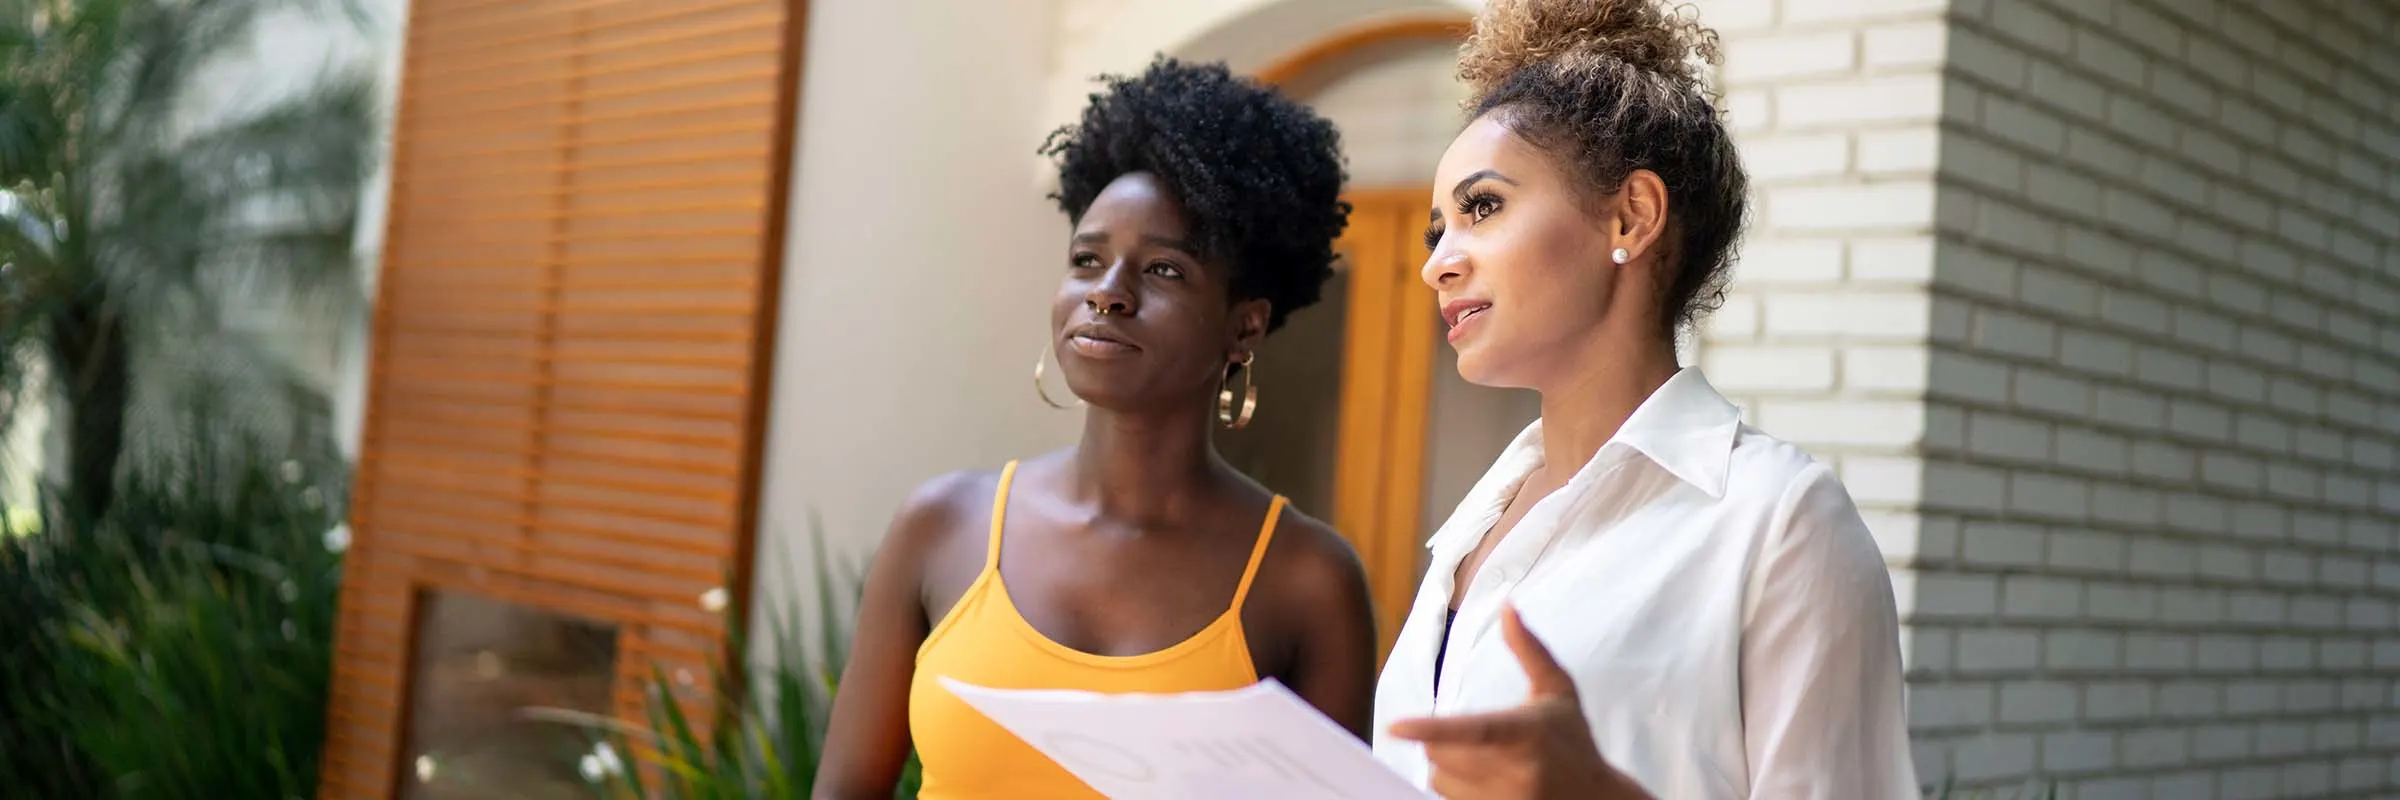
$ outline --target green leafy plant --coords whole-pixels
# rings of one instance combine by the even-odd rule
[[[40,534],[0,541],[0,582],[13,606],[0,614],[0,627],[9,628],[8,679],[0,688],[0,785],[32,797],[283,798],[313,795],[324,729],[341,554],[325,545],[340,513],[330,492],[343,478],[331,465],[253,460],[248,467],[177,479],[173,485],[128,481],[101,523],[47,526]]]
[[[41,403],[64,429],[64,466],[56,496],[63,512],[88,525],[108,511],[132,446],[155,439],[140,432],[143,408],[176,408],[176,397],[194,384],[208,384],[242,406],[242,413],[216,418],[220,428],[278,426],[296,442],[326,427],[321,393],[256,333],[223,319],[236,304],[264,305],[296,318],[347,319],[360,304],[351,243],[364,180],[372,167],[374,102],[371,78],[337,74],[302,95],[212,123],[194,123],[211,87],[209,68],[247,50],[262,18],[282,11],[346,10],[349,0],[0,0],[0,431],[23,409]]]
[[[336,558],[321,545],[341,479],[307,455],[301,481],[258,453],[324,452],[330,414],[322,394],[255,332],[227,322],[239,304],[326,323],[347,320],[360,306],[350,238],[374,151],[372,80],[336,71],[305,93],[239,109],[208,109],[209,94],[229,88],[210,69],[251,53],[260,21],[285,11],[356,13],[347,0],[0,0],[0,432],[40,436],[13,423],[41,408],[66,447],[30,512],[10,508],[0,526],[0,763],[0,794],[35,797],[281,797],[313,794]]]
[[[717,712],[712,719],[692,719],[684,710],[680,685],[655,669],[648,683],[648,717],[641,726],[582,719],[594,734],[594,750],[584,763],[586,777],[594,780],[600,796],[612,800],[754,800],[808,797],[819,770],[841,667],[847,660],[850,620],[845,609],[854,607],[861,584],[856,570],[832,567],[821,533],[812,526],[814,602],[806,608],[768,614],[772,648],[753,655],[747,675],[718,664],[710,671]],[[912,754],[895,796],[913,799],[920,781],[920,766]],[[813,615],[818,636],[812,653],[799,622],[802,614]],[[743,652],[741,616],[729,612],[728,630],[737,632],[733,652]]]

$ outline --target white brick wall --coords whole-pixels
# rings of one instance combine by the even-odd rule
[[[1950,47],[1942,0],[1701,0],[1699,17],[1723,36],[1725,108],[1752,175],[1753,218],[1726,306],[1704,323],[1695,355],[1712,380],[1757,423],[1835,465],[1867,518],[1889,563],[1905,567],[1926,547],[1952,558],[1964,533],[1953,518],[1931,527],[1920,525],[1920,499],[1961,488],[1984,493],[1996,509],[2006,502],[2006,475],[1929,471],[1918,449],[1945,421],[1927,415],[1925,395],[1938,366],[1928,345],[1946,321],[1931,304],[1936,261],[1936,174],[1945,101],[1942,66]],[[2078,686],[2057,681],[1947,683],[1914,692],[1915,719],[1952,729],[1996,725],[2003,692],[2024,712],[2052,718],[2075,713]],[[1998,635],[1919,625],[1906,642],[1911,668],[1948,670],[1965,660],[2023,673],[2037,666],[2038,633],[2018,630]],[[1902,606],[1940,619],[1976,619],[1994,614],[2025,592],[1988,573],[1911,573],[1901,568],[1893,577]],[[2002,772],[2038,762],[2038,739],[1985,742],[1986,768]],[[2034,539],[1992,540],[1993,557],[2040,563],[2039,528],[2028,528]],[[1949,773],[1948,749],[1922,750],[1920,761],[1930,781]]]
[[[1943,101],[1941,67],[1948,44],[1942,0],[1701,0],[1698,15],[1722,35],[1727,59],[1720,77],[1727,112],[1753,178],[1753,219],[1727,305],[1703,325],[1696,358],[1720,389],[1745,408],[1751,420],[1805,446],[1838,468],[1871,521],[1888,559],[1902,564],[1932,532],[1918,530],[1918,498],[1945,479],[1926,473],[1914,449],[1927,432],[1923,397],[1930,367],[1926,344],[1934,319],[1926,286],[1934,274],[1935,172]],[[1969,614],[1988,613],[1999,603],[1998,585],[1987,580],[1956,586],[1938,580],[1919,586],[1900,573],[1900,594]],[[1925,701],[1937,715],[1943,707],[1990,707],[1990,700],[1949,696]]]
[[[2400,789],[2400,338],[2400,45],[2400,0],[1715,0],[1699,11],[1725,38],[1727,108],[1755,179],[1755,220],[1727,307],[1705,327],[1697,358],[1757,423],[1838,465],[1882,543],[1904,605],[1920,775],[1970,789],[2053,783],[2066,798],[2374,797]]]
[[[1979,787],[2055,781],[2062,797],[2183,798],[2390,796],[2400,747],[2400,634],[2394,626],[2400,521],[2400,347],[2400,46],[2400,4],[2384,0],[2248,3],[2213,0],[1957,0],[1948,13],[1935,207],[1917,216],[1935,221],[1925,434],[1912,450],[1925,463],[1919,531],[1956,531],[1955,539],[1924,535],[1913,549],[1912,707],[1924,775]],[[1869,208],[1875,221],[1910,219],[1904,208]],[[1772,333],[1782,296],[1760,300]]]
[[[2002,510],[2009,485],[2000,471],[1929,471],[1919,445],[1932,437],[1966,437],[1967,421],[1928,417],[1925,395],[1939,369],[1927,344],[1952,323],[1933,306],[1930,286],[1937,261],[1937,164],[1942,157],[1943,63],[1951,47],[1942,0],[1701,0],[1698,17],[1724,37],[1726,110],[1752,178],[1752,223],[1725,307],[1704,323],[1696,360],[1753,422],[1792,440],[1838,468],[1892,566],[1906,567],[1927,547],[1948,561],[1966,534],[1955,519],[1920,525],[1920,499],[1955,491]],[[2018,714],[2057,718],[2074,714],[2077,687],[2066,682],[1966,680],[1913,691],[1914,721],[1946,730],[1995,726],[2004,694]],[[2024,675],[2038,666],[2038,633],[1919,626],[1908,633],[1908,660],[1915,670],[1951,670],[1966,662],[1995,675]],[[1896,568],[1894,586],[1903,607],[1946,620],[1973,620],[2025,601],[2053,601],[2005,583],[1998,574],[1915,574]],[[2036,738],[1980,741],[1977,765],[1997,776],[2027,769],[2041,758]],[[2040,530],[2028,525],[2016,535],[1977,539],[1994,559],[2041,565]],[[1949,774],[1949,739],[1919,755],[1930,782]]]

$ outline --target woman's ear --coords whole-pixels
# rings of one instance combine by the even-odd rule
[[[1255,298],[1237,303],[1233,308],[1234,336],[1233,349],[1228,355],[1229,361],[1238,361],[1246,354],[1255,353],[1266,334],[1272,310],[1272,302],[1262,298]]]
[[[1623,250],[1627,256],[1619,264],[1632,263],[1655,249],[1668,223],[1668,196],[1662,180],[1654,171],[1636,168],[1624,180],[1609,231],[1613,250]]]

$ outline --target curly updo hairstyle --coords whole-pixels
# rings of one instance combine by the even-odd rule
[[[1333,276],[1334,243],[1346,226],[1350,206],[1339,198],[1345,178],[1336,127],[1309,109],[1259,84],[1234,77],[1222,63],[1187,64],[1161,55],[1139,77],[1106,76],[1104,91],[1092,95],[1079,123],[1056,130],[1040,151],[1059,165],[1059,188],[1052,198],[1077,223],[1101,191],[1119,176],[1135,172],[1152,172],[1182,206],[1198,256],[1229,266],[1233,300],[1264,299],[1271,303],[1268,331],[1279,329],[1291,313],[1320,301],[1324,283]]]
[[[1690,325],[1721,304],[1746,209],[1747,179],[1703,71],[1720,60],[1716,33],[1657,0],[1488,0],[1459,59],[1459,77],[1474,90],[1468,106],[1471,118],[1493,117],[1578,179],[1592,201],[1618,190],[1633,170],[1646,169],[1659,175],[1668,196],[1669,217],[1664,258],[1673,271],[1665,299],[1665,320],[1671,329]]]

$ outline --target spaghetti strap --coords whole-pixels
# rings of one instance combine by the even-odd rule
[[[1012,460],[1004,466],[999,479],[992,508],[988,539],[986,571],[995,573],[999,571],[1003,525],[1014,473],[1019,462]]]
[[[1230,613],[1238,613],[1242,608],[1264,556],[1268,549],[1278,525],[1280,517],[1287,503],[1287,498],[1277,494],[1273,499],[1261,529],[1256,538],[1253,551],[1233,597]]]

